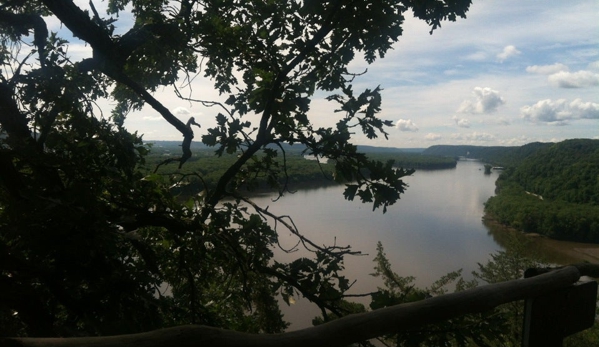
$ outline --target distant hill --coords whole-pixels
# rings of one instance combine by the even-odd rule
[[[364,153],[421,153],[425,151],[425,148],[406,148],[386,147],[382,147],[362,145],[358,145],[358,151]],[[152,140],[144,142],[153,144],[154,147],[171,150],[176,149],[181,147],[181,141],[171,141]],[[286,151],[304,151],[305,146],[297,144],[292,145],[286,144],[282,144],[283,149]],[[193,151],[194,148],[204,150],[213,148],[207,146],[201,142],[197,141],[193,141],[191,147]],[[277,147],[274,145],[270,145],[270,147]]]
[[[487,156],[512,150],[518,147],[509,147],[495,146],[491,147],[483,146],[459,145],[435,145],[426,149],[422,154],[431,155],[461,157],[477,159],[480,159]]]
[[[362,145],[357,146],[359,152],[366,153],[374,153],[372,152],[379,153],[421,153],[425,151],[425,148],[406,148],[384,147],[370,146]]]
[[[428,148],[421,153],[425,155],[448,156],[453,157],[462,157],[476,159],[499,166],[511,166],[515,165],[531,154],[542,148],[550,147],[553,143],[545,143],[535,142],[521,146],[480,146],[458,145],[436,145]]]
[[[522,149],[517,153],[528,153],[517,165],[510,167],[501,174],[497,182],[497,195],[489,199],[485,205],[487,214],[502,223],[524,231],[538,233],[559,239],[588,242],[599,242],[599,140],[575,139],[538,147],[535,151],[529,153],[530,147]]]

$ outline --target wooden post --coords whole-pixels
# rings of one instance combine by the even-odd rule
[[[575,333],[592,327],[595,320],[597,293],[597,282],[592,281],[588,282],[579,282],[563,289],[556,290],[548,294],[525,300],[525,307],[522,347],[561,347],[564,338]]]

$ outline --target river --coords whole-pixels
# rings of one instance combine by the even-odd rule
[[[365,293],[375,291],[382,283],[372,276],[377,241],[381,241],[394,271],[402,276],[415,276],[417,286],[429,286],[438,278],[449,272],[462,269],[465,278],[471,278],[471,272],[478,268],[478,263],[486,263],[492,253],[501,250],[501,235],[494,235],[483,222],[484,202],[494,194],[496,180],[499,173],[484,174],[483,164],[477,161],[459,161],[455,169],[427,171],[418,171],[405,179],[409,186],[399,202],[389,208],[386,214],[379,210],[372,211],[372,206],[355,201],[346,201],[343,197],[344,186],[334,186],[312,189],[305,189],[286,195],[274,203],[269,196],[258,197],[253,200],[263,206],[269,206],[270,213],[290,215],[300,232],[318,244],[350,245],[365,255],[347,257],[345,274],[348,278],[357,280],[350,293]],[[311,326],[310,319],[318,314],[318,310],[297,297],[297,304],[283,307],[285,318],[292,322],[291,330]],[[290,233],[280,230],[280,243],[286,248],[298,242]],[[289,254],[277,251],[276,256],[281,260],[291,260],[301,256],[301,252]],[[495,234],[504,232],[491,227]],[[357,300],[367,304],[368,299]]]

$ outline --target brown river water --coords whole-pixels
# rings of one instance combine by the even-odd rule
[[[345,263],[346,269],[344,273],[348,278],[357,280],[349,292],[355,294],[376,291],[381,282],[372,276],[377,241],[381,241],[394,271],[402,276],[416,276],[416,285],[424,287],[431,285],[435,280],[449,272],[462,269],[465,279],[471,278],[471,272],[490,259],[489,255],[503,249],[507,235],[513,234],[531,242],[530,253],[540,255],[545,261],[561,265],[583,261],[599,262],[599,245],[557,241],[538,236],[524,235],[489,221],[483,221],[484,203],[494,192],[498,171],[485,176],[483,164],[477,161],[459,161],[455,169],[427,171],[418,171],[405,179],[409,187],[398,203],[390,207],[386,214],[358,201],[348,202],[342,197],[344,186],[333,186],[311,189],[302,189],[293,194],[288,194],[275,202],[268,196],[255,197],[254,201],[263,206],[269,206],[269,212],[291,216],[301,232],[318,244],[350,245],[365,255],[347,257]],[[297,297],[294,305],[282,305],[286,320],[292,323],[291,330],[311,326],[311,319],[320,313],[315,306]],[[287,231],[279,228],[280,240],[283,247],[290,247],[298,241]],[[289,261],[310,253],[299,251],[291,254],[276,252],[277,259]],[[367,304],[368,298],[355,300]]]

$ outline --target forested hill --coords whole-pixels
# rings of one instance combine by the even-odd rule
[[[182,168],[178,169],[170,165],[162,165],[173,160],[181,150],[181,143],[173,141],[154,141],[147,143],[151,145],[145,164],[144,170],[162,175],[173,175],[178,178],[185,177],[173,185],[173,192],[191,195],[202,191],[207,187],[213,187],[226,170],[237,158],[237,153],[230,154],[225,153],[221,156],[215,156],[216,147],[211,147],[199,142],[192,142],[190,147],[193,153]],[[245,187],[268,189],[277,182],[290,185],[294,189],[300,186],[326,185],[339,183],[332,179],[335,174],[336,167],[334,163],[323,160],[316,161],[304,155],[305,146],[299,145],[280,144],[282,146],[269,145],[268,149],[283,150],[285,154],[279,153],[271,159],[276,162],[279,169],[285,167],[284,171],[271,169],[268,174],[258,175],[252,178],[252,184],[247,183]],[[421,155],[422,149],[405,149],[388,147],[358,146],[359,151],[366,154],[369,159],[385,163],[390,160],[394,161],[395,165],[406,169],[427,170],[446,169],[455,168],[456,160],[452,157]],[[250,163],[255,166],[265,152],[258,152]]]
[[[514,167],[508,168],[497,181],[498,194],[487,202],[486,207],[487,213],[503,223],[528,232],[536,232],[556,238],[592,242],[599,242],[599,140],[576,139],[565,141],[541,148],[531,154]]]
[[[526,190],[542,196],[547,199],[568,201],[566,202],[599,205],[599,140],[581,139],[577,140],[568,140],[537,151],[518,165],[509,176],[509,179],[519,184]]]
[[[428,148],[421,153],[424,155],[445,156],[454,157],[462,157],[476,159],[499,166],[512,166],[517,164],[525,158],[541,149],[550,147],[553,143],[545,143],[535,142],[520,146],[481,146],[459,145],[436,145]]]

